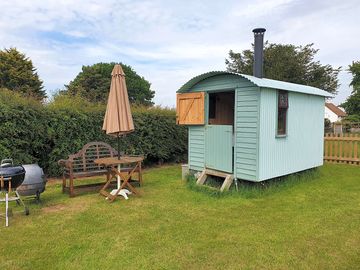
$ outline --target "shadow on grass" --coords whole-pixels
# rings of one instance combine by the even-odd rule
[[[232,185],[229,191],[220,192],[221,181],[224,180],[216,177],[212,177],[207,180],[205,184],[200,186],[196,184],[196,178],[190,174],[186,180],[186,184],[189,189],[194,191],[203,193],[216,198],[233,197],[254,198],[259,198],[271,195],[289,189],[307,182],[314,181],[319,178],[321,174],[319,169],[315,168],[276,178],[270,179],[266,181],[258,182],[254,182],[239,180],[236,188],[235,181]]]

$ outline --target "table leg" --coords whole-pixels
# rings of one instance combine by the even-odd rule
[[[103,187],[100,191],[100,194],[108,198],[109,202],[113,202],[117,197],[119,195],[126,197],[127,194],[123,188],[126,187],[133,193],[138,195],[138,193],[136,189],[129,183],[129,181],[137,169],[138,169],[139,173],[139,181],[142,181],[141,168],[141,162],[137,162],[135,166],[129,173],[125,172],[121,172],[121,168],[119,164],[117,167],[112,167],[112,169],[108,171],[107,177],[107,181]],[[106,190],[110,183],[112,178],[116,178],[118,181],[118,189],[114,189],[110,194]]]

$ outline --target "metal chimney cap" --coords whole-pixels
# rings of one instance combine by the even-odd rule
[[[252,30],[253,32],[253,33],[257,34],[261,34],[265,32],[267,30],[264,28],[256,28]]]

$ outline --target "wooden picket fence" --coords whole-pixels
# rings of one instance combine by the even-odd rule
[[[325,134],[324,141],[324,161],[328,162],[343,163],[358,165],[360,165],[360,134]]]

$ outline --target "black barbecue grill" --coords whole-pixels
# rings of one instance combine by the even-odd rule
[[[21,185],[24,180],[25,176],[25,171],[24,167],[20,165],[16,166],[13,165],[12,160],[6,159],[8,160],[2,160],[0,167],[0,177],[2,176],[4,179],[4,186],[1,186],[0,189],[2,191],[8,191],[10,185],[10,189],[14,189],[14,190],[19,186]]]
[[[0,169],[0,193],[5,193],[5,198],[1,197],[0,202],[5,202],[6,206],[5,216],[6,222],[6,226],[8,226],[8,219],[11,214],[11,210],[9,207],[9,201],[16,201],[18,204],[23,206],[25,214],[28,215],[29,211],[23,202],[19,194],[15,189],[20,186],[23,182],[25,177],[25,170],[23,166],[19,165],[14,165],[11,159],[1,160]]]

